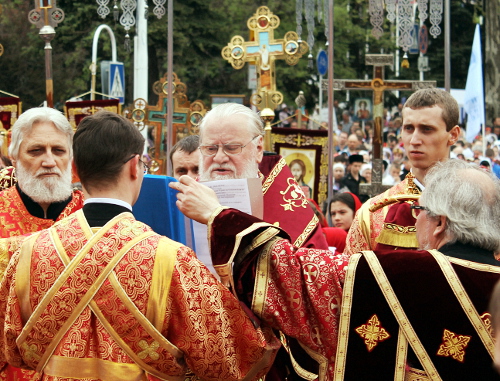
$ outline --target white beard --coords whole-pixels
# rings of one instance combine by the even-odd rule
[[[237,174],[235,166],[231,163],[225,163],[221,165],[213,163],[208,169],[204,170],[203,163],[203,155],[200,159],[199,172],[199,177],[200,181],[224,180],[233,179],[256,178],[258,177],[258,163],[252,158],[244,167],[240,175]],[[224,175],[212,171],[218,168],[228,169],[232,171],[230,174]]]
[[[67,168],[62,172],[56,167],[49,169],[40,169],[33,175],[27,171],[19,161],[16,167],[16,174],[19,186],[23,192],[36,202],[39,203],[51,203],[63,201],[69,198],[72,193],[71,178],[71,164],[69,163]],[[43,178],[37,177],[45,173],[56,173],[60,176]]]

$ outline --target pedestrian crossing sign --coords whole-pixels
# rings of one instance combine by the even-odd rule
[[[121,104],[123,105],[125,101],[125,85],[124,68],[124,64],[119,62],[110,62],[109,71],[109,94],[111,97],[118,98]]]

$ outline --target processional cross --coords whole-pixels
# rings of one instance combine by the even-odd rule
[[[45,47],[46,87],[46,99],[48,107],[54,107],[53,96],[52,62],[52,48],[50,43],[55,35],[55,27],[64,20],[64,12],[60,9],[56,7],[56,0],[35,0],[35,9],[31,10],[28,16],[29,21],[40,29],[39,35],[45,43]]]
[[[367,54],[365,60],[365,64],[374,66],[372,80],[334,80],[334,90],[347,90],[351,89],[362,90],[373,90],[373,113],[374,123],[373,146],[372,175],[372,184],[360,184],[360,193],[372,196],[382,193],[387,187],[382,186],[383,167],[382,156],[382,149],[383,137],[382,133],[384,102],[384,91],[403,90],[410,90],[414,91],[418,89],[436,87],[436,81],[384,80],[385,66],[392,66],[394,61],[392,54]]]
[[[286,33],[284,39],[274,39],[274,30],[280,25],[280,19],[265,6],[260,6],[252,17],[248,19],[247,26],[253,33],[256,41],[246,41],[239,35],[233,37],[230,42],[221,52],[223,58],[231,63],[232,67],[238,70],[244,67],[246,62],[256,65],[257,73],[257,92],[252,95],[251,102],[261,110],[265,108],[275,109],[283,100],[283,94],[276,89],[275,61],[282,58],[290,65],[295,65],[305,52],[307,52],[308,46],[305,42],[298,43],[299,38],[297,33],[291,31]]]

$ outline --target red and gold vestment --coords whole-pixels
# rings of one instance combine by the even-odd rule
[[[377,243],[376,239],[380,234],[384,227],[384,223],[389,210],[393,205],[387,205],[373,212],[369,211],[371,206],[397,196],[406,195],[412,196],[421,193],[413,182],[413,176],[410,172],[403,181],[397,184],[381,194],[372,198],[365,202],[357,212],[347,236],[345,251],[348,255],[352,255],[361,251],[376,249]]]
[[[13,186],[0,192],[0,238],[4,238],[23,235],[51,227],[55,222],[50,219],[45,219],[32,216],[26,208],[22,200],[16,187]],[[82,191],[73,191],[72,199],[59,216],[56,221],[63,219],[83,207],[84,198]]]
[[[302,366],[304,358],[292,350],[292,363],[297,374],[307,380],[332,380],[337,340],[338,322],[342,292],[341,286],[349,257],[342,254],[335,254],[326,250],[299,248],[294,247],[280,229],[234,209],[221,210],[209,223],[211,253],[214,265],[224,283],[231,286],[237,294],[266,324],[282,333],[282,343],[287,346],[286,336],[297,340],[299,348],[317,362],[316,367],[307,369]]]
[[[488,263],[494,263],[493,253],[467,245],[458,243],[441,247],[442,252],[435,250],[409,250],[367,251],[353,255],[350,260],[344,285],[344,298],[342,302],[338,349],[336,359],[335,380],[393,380],[397,381],[418,380],[498,380],[499,376],[493,366],[494,346],[491,315],[488,311],[489,298],[495,285],[500,278],[500,267]],[[464,255],[478,261],[486,259],[488,264],[461,259]]]
[[[276,156],[265,157],[271,163],[267,163],[261,164],[260,168],[266,176],[263,182],[264,208],[264,213],[263,220],[271,224],[278,226],[287,232],[292,243],[297,247],[308,247],[320,249],[328,249],[328,245],[324,236],[318,219],[315,215],[306,198],[301,188],[294,178],[288,166],[283,158]],[[270,166],[274,164],[271,169],[264,167],[264,164]]]
[[[262,375],[272,363],[277,344],[268,333],[256,328],[232,294],[209,273],[189,248],[155,233],[146,225],[134,219],[131,213],[121,213],[101,228],[90,228],[81,210],[51,227],[30,236],[12,258],[0,288],[0,352],[4,360],[17,367],[36,369],[42,376],[41,380],[58,381],[75,378],[89,380],[185,380],[188,371],[205,380],[231,380],[252,379]]]

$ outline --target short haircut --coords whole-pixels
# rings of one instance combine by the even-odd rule
[[[449,131],[459,123],[459,108],[456,100],[446,91],[435,88],[427,88],[418,90],[409,97],[404,106],[406,108],[419,109],[428,107],[439,106],[442,110],[442,118],[446,125],[446,130]]]
[[[203,138],[203,132],[207,123],[209,123],[214,120],[227,118],[234,115],[245,115],[248,119],[247,130],[254,136],[263,135],[263,123],[259,115],[249,108],[240,104],[234,103],[224,103],[219,105],[218,105],[205,115],[200,123],[199,128],[200,129],[199,142],[201,145]],[[251,144],[255,144],[254,140]]]
[[[21,114],[12,127],[11,143],[10,143],[8,151],[9,155],[14,159],[18,159],[19,149],[21,144],[25,136],[30,133],[35,124],[47,122],[52,123],[56,128],[67,136],[68,140],[68,151],[71,159],[73,153],[72,148],[72,140],[74,132],[67,118],[59,111],[55,109],[47,107],[39,107],[30,109]]]
[[[494,252],[500,252],[500,191],[500,181],[495,175],[480,168],[475,164],[456,159],[451,159],[444,162],[438,162],[430,169],[425,178],[425,188],[419,201],[428,209],[428,217],[446,216],[447,221],[446,234],[450,242],[459,242],[476,246]]]
[[[393,142],[397,143],[398,142],[398,138],[396,136],[388,134],[387,138],[388,142]]]
[[[95,187],[106,187],[117,182],[120,175],[122,166],[134,155],[142,155],[144,148],[145,139],[136,127],[127,119],[115,113],[104,111],[100,111],[94,115],[86,117],[81,121],[75,134],[73,143],[74,155],[74,161],[81,183],[87,190],[91,190]]]
[[[183,151],[187,153],[188,154],[190,154],[199,148],[199,136],[197,135],[190,135],[188,136],[183,138],[176,143],[172,148],[169,155],[170,161],[172,164],[172,160],[173,154],[177,151]]]

